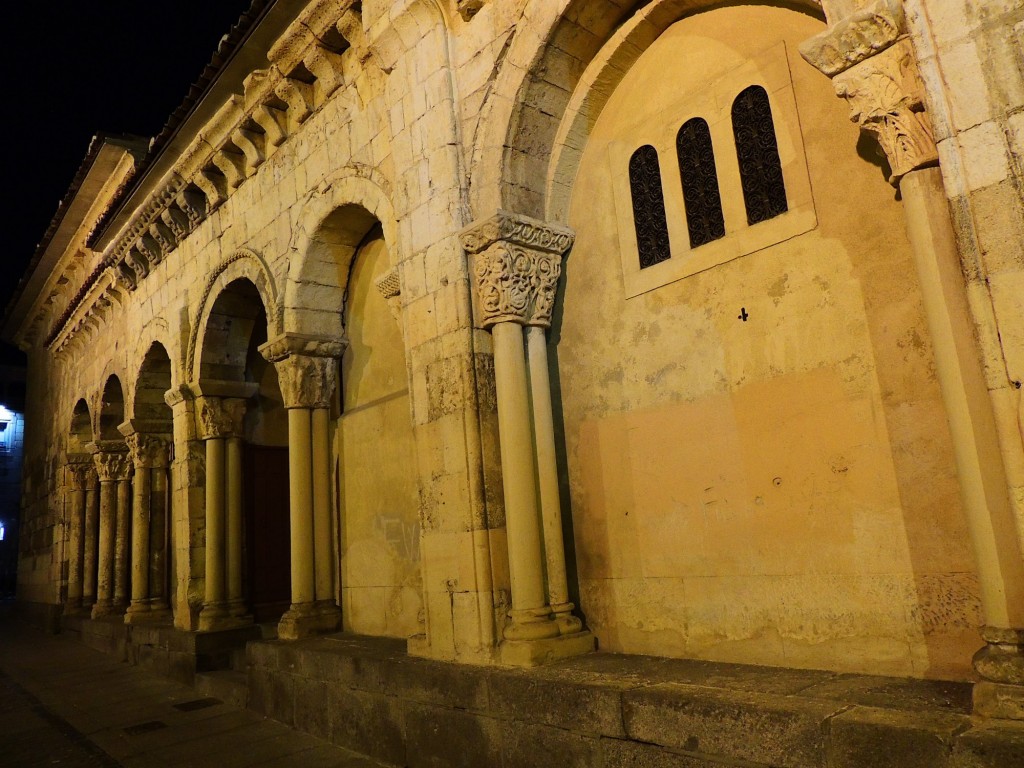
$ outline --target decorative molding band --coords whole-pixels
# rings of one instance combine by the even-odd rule
[[[923,87],[910,41],[905,38],[895,45],[836,76],[833,80],[836,93],[850,104],[852,120],[860,125],[861,129],[873,135],[886,155],[892,171],[889,181],[896,186],[902,176],[916,169],[938,164],[938,154],[931,125],[923,101]]]
[[[460,241],[465,251],[469,254],[479,253],[499,241],[532,249],[562,255],[570,249],[574,241],[574,232],[567,227],[546,223],[533,218],[504,211],[499,209],[494,216],[481,222],[476,222],[460,232]]]
[[[801,56],[813,66],[831,78],[893,45],[907,32],[902,0],[875,0],[864,9],[832,25],[825,31],[804,42],[800,47]]]

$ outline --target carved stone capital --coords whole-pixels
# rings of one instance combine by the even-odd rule
[[[87,490],[96,486],[96,474],[92,457],[87,454],[69,454],[67,457],[68,485],[71,490]]]
[[[842,72],[891,46],[906,33],[906,24],[901,0],[875,0],[862,9],[833,24],[825,31],[811,38],[800,46],[800,53],[807,62],[830,77]]]
[[[165,437],[144,433],[136,432],[126,437],[126,443],[136,469],[168,467],[169,462],[169,442]]]
[[[499,210],[495,216],[470,226],[460,234],[462,245],[470,256],[474,287],[475,325],[487,329],[500,322],[514,322],[524,325],[548,327],[551,320],[563,254],[573,245],[574,233],[570,229]]]
[[[242,435],[246,404],[245,399],[208,396],[201,396],[196,399],[197,410],[196,414],[199,437],[204,440],[216,438],[224,438]]]
[[[285,408],[326,408],[330,406],[333,393],[336,385],[338,364],[336,358],[296,354],[292,354],[284,358],[274,361]]]
[[[498,210],[494,216],[480,222],[476,222],[460,232],[460,241],[465,251],[470,254],[479,253],[499,241],[540,251],[563,255],[570,249],[574,241],[574,232],[566,227],[546,223],[539,220],[505,211]]]
[[[923,87],[910,41],[906,39],[836,76],[833,81],[837,94],[848,101],[851,109],[851,119],[874,136],[887,156],[892,172],[889,181],[895,185],[901,177],[916,169],[937,164],[938,156],[931,124],[923,104]]]
[[[126,447],[122,442],[113,446],[96,443],[97,450],[93,455],[94,465],[100,482],[122,481],[128,479],[132,472],[132,463]]]
[[[500,322],[513,322],[523,325],[549,327],[554,306],[556,290],[561,271],[561,255],[538,251],[502,242],[498,242],[472,257],[472,272],[474,280],[474,314],[477,327],[488,329]]]

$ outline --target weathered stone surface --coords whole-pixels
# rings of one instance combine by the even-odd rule
[[[601,764],[600,739],[564,729],[532,725],[525,725],[519,722],[514,722],[505,726],[502,737],[502,767],[507,768],[586,768]]]
[[[724,764],[719,761],[712,761],[666,749],[655,745],[615,739],[601,739],[600,744],[604,768],[718,768]],[[754,768],[754,764],[742,763],[749,768]]]
[[[332,743],[350,750],[398,765],[402,765],[406,757],[406,727],[401,702],[394,698],[378,694],[366,693],[333,685],[328,687],[327,704],[329,711],[329,738]]]
[[[1024,764],[1024,727],[1019,723],[993,721],[968,731],[957,738],[951,764],[955,768],[1007,768]]]
[[[624,694],[623,717],[626,734],[633,739],[722,758],[735,758],[792,768],[808,768],[825,765],[826,720],[842,708],[834,704],[744,692],[729,692],[678,684],[663,684]]]
[[[433,768],[443,766],[454,768],[472,768],[502,764],[502,748],[500,723],[495,719],[440,707],[410,704],[406,709],[407,754],[402,758],[410,768]]]
[[[864,707],[855,707],[834,717],[829,721],[828,758],[830,768],[852,768],[870,765],[874,768],[947,768],[950,762],[955,736],[970,727],[970,720],[966,716],[908,713]]]

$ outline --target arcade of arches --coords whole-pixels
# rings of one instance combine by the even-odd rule
[[[940,0],[836,0],[726,4],[688,0],[349,0],[255,3],[240,32],[251,55],[227,58],[160,147],[98,138],[6,318],[4,333],[29,353],[30,374],[19,598],[41,616],[206,634],[273,626],[284,641],[337,632],[406,640],[409,655],[469,664],[527,667],[594,651],[973,682],[977,713],[1024,720],[1024,527],[1022,190],[1024,64],[1009,37],[1024,21],[1016,3],[939,14]]]

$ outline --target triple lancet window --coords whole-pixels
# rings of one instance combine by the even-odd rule
[[[786,192],[771,108],[766,90],[757,84],[741,90],[733,102],[731,112],[733,135],[748,225],[758,224],[788,211]],[[711,131],[705,118],[695,117],[686,121],[679,130],[676,139],[676,151],[680,174],[690,248],[695,248],[725,237],[726,229]],[[670,258],[670,247],[658,152],[652,145],[645,145],[634,151],[629,164],[629,177],[640,266],[643,269]]]

